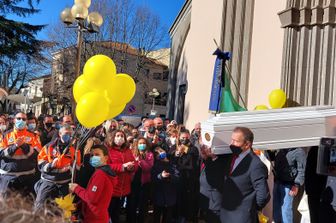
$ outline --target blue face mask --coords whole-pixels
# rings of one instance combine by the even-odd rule
[[[15,123],[15,127],[20,130],[24,129],[26,125],[26,122],[22,120],[16,120]]]
[[[62,126],[58,123],[56,123],[55,126],[55,127],[58,131]]]
[[[101,159],[101,157],[99,156],[92,156],[90,159],[89,164],[90,162],[90,165],[96,168],[97,167],[102,166]]]
[[[63,143],[68,144],[70,142],[71,136],[68,134],[64,134],[66,135],[62,135],[61,138]]]
[[[28,130],[32,131],[35,130],[36,126],[36,124],[34,123],[30,123],[32,124],[28,124]]]
[[[140,144],[139,143],[138,148],[140,151],[144,151],[146,148],[146,144]]]
[[[167,155],[164,151],[163,153],[160,153],[159,156],[160,159],[164,159],[168,156]]]

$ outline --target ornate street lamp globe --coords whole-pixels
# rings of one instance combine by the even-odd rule
[[[75,0],[74,3],[77,4],[81,4],[87,8],[89,8],[89,7],[91,4],[91,0]]]
[[[103,19],[101,15],[97,12],[91,12],[88,16],[87,18],[88,22],[95,25],[99,27],[103,24]]]
[[[78,20],[83,20],[87,18],[88,14],[88,8],[83,5],[84,4],[77,4],[73,5],[73,7],[71,9],[71,13],[74,18]]]
[[[65,24],[69,25],[73,23],[75,19],[74,18],[72,15],[71,10],[70,8],[65,8],[61,13],[60,15],[61,19]]]

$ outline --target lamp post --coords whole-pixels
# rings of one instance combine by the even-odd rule
[[[153,88],[151,92],[148,93],[149,96],[153,98],[153,103],[151,113],[153,115],[157,114],[156,113],[155,109],[154,111],[155,105],[155,98],[157,98],[160,94],[156,88]]]
[[[70,8],[65,8],[61,13],[61,20],[70,28],[76,28],[77,30],[76,64],[75,67],[75,79],[80,75],[81,53],[82,44],[83,38],[83,32],[95,33],[99,32],[99,27],[103,24],[103,19],[101,15],[97,12],[93,12],[89,13],[88,10],[91,4],[91,0],[74,0],[74,5]],[[74,111],[75,105],[74,98],[72,101],[72,112],[75,119]]]

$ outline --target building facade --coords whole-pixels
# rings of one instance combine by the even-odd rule
[[[127,104],[125,109],[122,114],[131,115],[144,115],[149,114],[152,108],[152,98],[147,94],[154,88],[158,89],[161,95],[155,99],[155,110],[160,114],[165,114],[166,110],[168,75],[168,67],[167,58],[169,54],[169,49],[161,49],[161,51],[154,52],[148,55],[143,55],[136,49],[126,44],[110,42],[95,42],[93,43],[85,43],[82,55],[82,59],[81,70],[88,59],[92,56],[98,54],[103,54],[112,58],[116,65],[117,69],[117,73],[126,73],[133,77],[136,83],[136,93],[132,101]],[[71,114],[72,88],[75,78],[75,55],[76,51],[74,47],[70,47],[53,53],[52,76],[50,97],[57,102],[57,106],[52,107],[52,114]]]
[[[21,89],[21,93],[19,96],[25,97],[20,105],[20,110],[28,112],[32,112],[37,116],[45,112],[44,109],[48,100],[44,97],[44,90],[43,90],[47,80],[51,78],[51,75],[46,75],[44,76],[38,77],[30,80],[27,82],[26,87]]]
[[[191,127],[197,122],[206,120],[209,116],[208,110],[213,74],[215,58],[212,54],[218,46],[221,50],[232,52],[232,58],[227,63],[227,67],[232,78],[231,87],[233,95],[240,105],[252,111],[256,105],[264,104],[268,106],[268,95],[273,89],[282,88],[287,93],[289,106],[298,105],[335,105],[335,92],[334,88],[335,76],[335,25],[336,0],[283,0],[279,1],[257,0],[230,0],[216,1],[186,0],[184,5],[170,29],[171,42],[171,52],[169,82],[168,87],[167,116]]]

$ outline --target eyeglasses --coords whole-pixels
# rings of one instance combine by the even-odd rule
[[[26,121],[26,118],[16,117],[16,120],[21,120]]]

